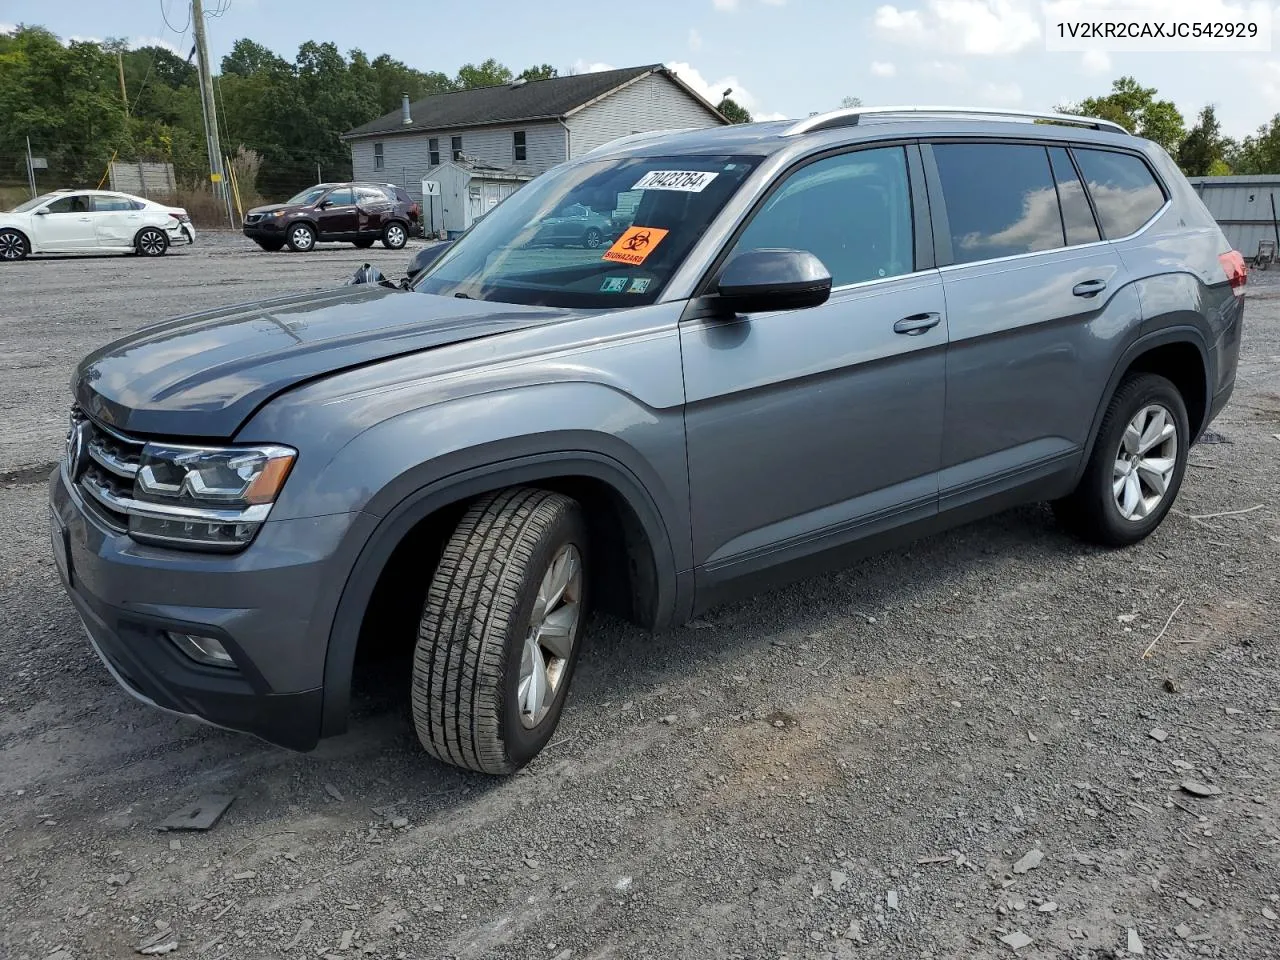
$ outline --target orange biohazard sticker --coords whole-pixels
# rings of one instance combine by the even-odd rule
[[[665,229],[633,226],[627,229],[603,255],[603,260],[633,265],[641,265],[669,232]]]

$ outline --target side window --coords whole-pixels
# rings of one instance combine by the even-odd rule
[[[438,166],[440,163],[439,138],[435,137],[428,138],[429,162],[429,166]]]
[[[355,202],[352,189],[348,187],[334,189],[326,199],[327,203],[331,206],[350,206]]]
[[[1067,244],[1072,245],[1095,242],[1100,239],[1099,231],[1083,187],[1066,149],[1061,147],[1049,147],[1049,154],[1055,181],[1057,185]]]
[[[819,258],[830,272],[835,286],[906,274],[914,270],[912,214],[905,151],[900,146],[862,150],[833,156],[810,163],[793,173],[778,187],[749,223],[733,249],[733,254],[764,248],[786,248],[806,250]]]
[[[380,170],[384,169],[385,162],[384,157],[384,145],[381,141],[374,144],[374,170]]]
[[[134,209],[134,203],[128,199],[123,197],[113,197],[97,196],[92,198],[93,209],[98,212],[125,211]]]
[[[1142,227],[1165,204],[1165,195],[1146,164],[1136,156],[1104,150],[1072,148],[1097,211],[1105,235],[1112,239],[1128,236]]]
[[[49,213],[80,213],[89,211],[88,199],[82,195],[70,195],[52,202],[46,208]]]
[[[456,161],[461,160],[463,153],[462,136],[453,136],[451,139],[451,158]]]
[[[525,131],[515,131],[513,134],[513,158],[515,162],[526,162],[526,135]]]
[[[954,263],[964,263],[1064,247],[1064,229],[1046,148],[1035,145],[987,143],[981,144],[934,144],[932,148],[938,169],[949,225]]]

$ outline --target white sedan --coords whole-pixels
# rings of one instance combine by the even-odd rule
[[[135,253],[141,256],[162,256],[171,243],[195,243],[195,230],[185,210],[119,192],[92,190],[60,190],[31,199],[0,216],[0,260],[21,260],[29,254],[63,254],[108,252]]]

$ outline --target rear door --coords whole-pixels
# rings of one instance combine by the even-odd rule
[[[355,186],[353,190],[357,212],[357,231],[362,234],[380,234],[393,208],[391,200],[382,189],[369,186]]]
[[[358,220],[358,213],[353,189],[348,186],[333,189],[321,203],[323,208],[317,211],[318,232],[321,239],[340,238],[356,234]]]
[[[762,248],[804,249],[818,257],[832,274],[834,287],[827,303],[810,309],[683,321],[680,328],[686,390],[686,426],[695,558],[700,596],[713,595],[722,583],[935,514],[944,406],[947,324],[941,279],[933,266],[923,180],[914,143],[852,150],[814,159],[786,174],[753,213],[727,256]]]
[[[138,204],[128,198],[121,196],[97,194],[91,197],[93,222],[98,247],[132,247],[134,237],[142,225],[143,216]]]
[[[69,194],[52,201],[43,208],[45,212],[32,217],[40,248],[50,252],[67,252],[91,250],[98,245],[90,200],[88,194]]]
[[[942,141],[924,146],[938,255],[950,324],[940,498],[942,511],[1037,484],[1043,497],[1065,493],[1086,444],[1092,420],[1116,353],[1116,343],[1140,323],[1139,304],[1123,262],[1110,244],[1104,242],[1068,150],[1060,144],[988,141]]]

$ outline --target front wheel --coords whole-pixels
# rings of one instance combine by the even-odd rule
[[[0,260],[15,261],[24,259],[29,254],[29,246],[25,237],[18,231],[11,229],[2,229],[0,233]]]
[[[1153,374],[1133,374],[1123,381],[1108,406],[1087,465],[1076,491],[1054,504],[1055,513],[1065,527],[1083,539],[1108,546],[1127,546],[1143,540],[1161,523],[1171,507],[1184,476],[1191,434],[1185,403],[1178,389],[1166,378]]]
[[[599,229],[591,228],[586,231],[583,241],[584,247],[588,249],[597,249],[601,244],[603,240],[603,235]]]
[[[437,759],[463,768],[493,774],[508,774],[525,765],[545,746],[556,729],[578,655],[587,607],[588,538],[586,522],[577,501],[551,491],[514,487],[484,497],[470,507],[448,541],[428,589],[414,657],[411,697],[415,729],[424,748]]]
[[[398,250],[403,248],[406,244],[408,237],[406,228],[400,222],[391,222],[383,229],[382,242],[387,249]]]
[[[156,257],[164,255],[169,245],[169,238],[165,232],[156,228],[145,228],[137,235],[135,247],[138,255],[148,257]]]
[[[287,242],[290,249],[296,252],[306,252],[313,249],[316,239],[316,232],[309,224],[301,223],[293,226],[289,231],[287,237]]]

